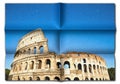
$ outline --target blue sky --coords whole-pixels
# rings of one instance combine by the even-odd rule
[[[29,32],[38,28],[42,29],[45,35],[45,36],[48,40],[48,46],[50,51],[53,51],[59,54],[64,53],[70,51],[86,52],[90,53],[94,53],[101,56],[102,57],[106,60],[108,68],[109,67],[115,67],[114,63],[115,63],[114,55],[115,51],[115,5],[113,4],[61,4],[58,3],[54,4],[6,4],[6,20],[5,24],[6,36],[5,34],[6,40],[6,63],[5,67],[10,69],[10,64],[12,63],[14,54],[16,50],[17,45],[20,38]]]

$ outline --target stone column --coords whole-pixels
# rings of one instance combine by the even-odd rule
[[[42,65],[41,69],[45,69],[46,64],[45,59],[42,59]]]
[[[46,53],[48,52],[48,47],[47,42],[44,42],[43,48],[44,48],[43,52]]]
[[[94,76],[94,72],[93,65],[91,65],[91,70]]]
[[[40,54],[40,51],[39,46],[36,46],[36,53],[39,54]]]

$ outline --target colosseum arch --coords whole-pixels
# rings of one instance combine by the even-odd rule
[[[34,47],[34,54],[36,54],[37,50],[36,51],[36,47]]]
[[[46,75],[45,80],[49,81],[47,80],[49,80],[51,79],[47,76]]]
[[[83,59],[83,63],[86,63],[86,59]]]
[[[54,80],[59,81],[60,81],[60,78],[59,77],[55,77]]]
[[[89,79],[93,81],[95,79],[91,78]]]
[[[34,61],[31,61],[30,64],[30,69],[34,69]]]
[[[98,78],[95,79],[98,80]]]
[[[84,72],[87,73],[87,66],[88,65],[84,64]]]
[[[78,66],[78,70],[82,70],[82,66],[79,62]]]
[[[32,77],[29,77],[30,82],[32,79]]]
[[[64,64],[64,68],[69,68],[70,68],[70,64],[69,61],[65,61]],[[67,66],[68,67],[66,67],[66,66]]]
[[[18,80],[20,80],[20,77],[18,75]]]
[[[92,73],[92,67],[90,63],[89,66],[89,72]]]
[[[39,81],[40,79],[40,77],[36,77],[36,80]]]
[[[71,79],[68,77],[65,78],[66,81],[70,81]]]
[[[39,47],[40,53],[41,54],[45,53],[44,52],[44,47],[42,46]]]
[[[96,68],[96,66],[94,64],[93,67],[94,71]]]
[[[61,63],[59,62],[57,62],[57,67],[60,68],[61,68]]]
[[[41,69],[42,65],[42,61],[40,60],[38,60],[38,69]]]
[[[51,63],[50,59],[46,59],[46,66],[49,68],[51,68]]]
[[[27,70],[28,64],[28,62],[25,62],[25,70]]]
[[[29,47],[28,52],[28,54],[31,54],[31,49]]]
[[[79,81],[79,78],[77,77],[74,78],[75,81]]]
[[[85,79],[85,80],[89,80],[87,76]]]

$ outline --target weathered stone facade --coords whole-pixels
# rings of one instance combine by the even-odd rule
[[[20,40],[16,50],[13,63],[11,65],[11,70],[9,76],[9,80],[62,80],[60,81],[67,80],[109,80],[109,77],[106,65],[105,60],[99,56],[94,55],[96,54],[92,54],[77,52],[71,52],[64,54],[58,55],[52,52],[49,52],[48,47],[47,40],[44,36],[43,32],[39,29],[26,34],[21,40]],[[66,69],[65,66],[65,65],[67,65]]]

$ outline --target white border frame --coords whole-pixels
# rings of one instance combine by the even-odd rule
[[[0,84],[17,84],[15,83],[19,84],[23,83],[25,84],[29,83],[27,84],[32,84],[36,83],[37,84],[41,83],[46,84],[61,84],[61,82],[57,82],[51,81],[51,82],[35,81],[24,81],[26,82],[20,81],[6,81],[5,78],[5,30],[4,32],[5,24],[5,3],[60,3],[58,2],[65,3],[115,3],[116,7],[116,30],[117,28],[116,35],[116,47],[115,52],[116,68],[116,80],[114,81],[92,81],[94,82],[90,81],[86,81],[72,82],[74,81],[66,82],[62,82],[63,84],[67,84],[65,83],[70,84],[74,83],[77,84],[81,83],[88,84],[109,84],[107,83],[112,84],[120,84],[119,78],[120,74],[120,55],[119,57],[120,53],[120,0],[27,0],[29,1],[25,0],[0,0],[0,46],[1,44],[0,49]]]

